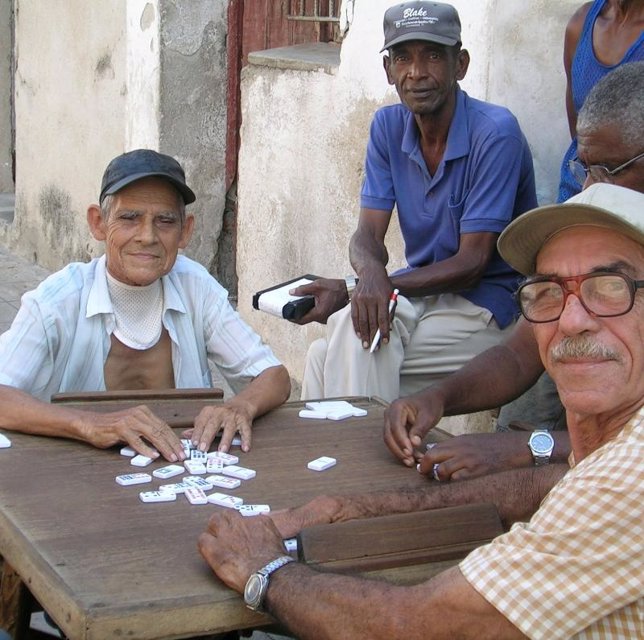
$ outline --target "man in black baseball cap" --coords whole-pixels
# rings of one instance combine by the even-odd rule
[[[190,241],[195,219],[185,206],[195,201],[195,194],[187,185],[183,168],[174,158],[148,149],[140,149],[119,155],[110,162],[101,181],[100,204],[89,205],[86,218],[93,237],[105,244],[105,254],[86,263],[73,263],[46,279],[36,290],[23,295],[21,307],[11,328],[0,337],[0,396],[7,429],[82,440],[100,448],[127,443],[140,454],[154,458],[161,456],[174,463],[187,457],[177,434],[145,406],[114,413],[71,410],[49,402],[51,396],[59,392],[212,387],[211,361],[236,394],[224,402],[205,407],[195,419],[194,428],[183,434],[204,452],[220,433],[219,450],[227,450],[237,432],[241,435],[242,450],[250,449],[252,420],[287,400],[290,392],[290,376],[271,351],[230,305],[227,293],[203,266],[179,253]]]
[[[180,164],[172,157],[149,149],[138,149],[119,155],[108,164],[103,176],[99,201],[101,204],[106,195],[112,195],[129,184],[146,177],[159,177],[171,182],[181,195],[185,204],[192,204],[196,199],[194,192],[187,186],[184,171]]]
[[[367,148],[358,225],[349,245],[349,258],[355,272],[343,280],[319,279],[292,292],[296,295],[314,295],[317,304],[300,322],[326,322],[326,337],[313,342],[308,351],[302,386],[302,399],[359,395],[377,396],[388,401],[414,393],[456,371],[482,351],[500,342],[515,322],[516,307],[513,295],[519,275],[500,258],[495,245],[497,237],[518,214],[537,206],[531,150],[515,118],[506,108],[469,97],[458,85],[467,73],[470,57],[462,46],[459,13],[449,4],[416,0],[395,4],[384,13],[384,69],[389,83],[395,87],[401,103],[381,107],[374,116]],[[387,271],[387,231],[393,215],[397,215],[404,242],[407,266],[396,272]],[[389,301],[396,288],[400,293],[393,319],[389,311]]]
[[[297,638],[341,638],[383,640],[405,638],[441,640],[610,639],[642,638],[644,483],[642,477],[644,437],[644,194],[612,184],[595,184],[565,203],[537,208],[514,221],[499,238],[499,248],[510,264],[529,275],[519,292],[522,315],[532,324],[542,361],[555,380],[566,409],[572,445],[571,466],[562,481],[553,487],[530,519],[516,493],[525,484],[533,484],[531,494],[540,492],[546,469],[492,476],[440,486],[407,487],[349,495],[319,496],[301,507],[248,519],[228,508],[213,513],[199,540],[200,551],[219,579],[242,595],[249,609],[267,612]],[[335,527],[348,520],[452,506],[469,493],[472,502],[486,501],[503,486],[497,501],[502,518],[515,524],[488,544],[481,545],[453,567],[406,585],[333,572],[333,562],[321,569],[285,554],[283,540],[313,526]],[[359,572],[363,558],[357,553],[354,566]],[[419,532],[417,538],[431,540],[431,534]],[[430,467],[424,459],[420,466],[426,474]]]

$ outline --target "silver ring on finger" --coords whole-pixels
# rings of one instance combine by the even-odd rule
[[[439,463],[434,463],[433,468],[433,478],[437,481],[441,481],[440,477],[438,475],[438,471]]]

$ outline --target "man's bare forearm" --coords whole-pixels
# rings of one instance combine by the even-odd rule
[[[499,407],[513,400],[529,389],[544,371],[530,327],[525,320],[520,320],[513,330],[511,335],[502,343],[483,352],[441,382],[429,388],[427,392],[429,397],[437,393],[442,398],[445,415],[459,415]]]
[[[449,292],[459,293],[476,286],[484,274],[494,250],[496,244],[497,234],[480,232],[460,235],[460,247],[457,253],[445,259],[395,275],[391,278],[392,284],[408,297],[419,297]]]
[[[18,389],[0,384],[0,405],[3,409],[0,413],[0,427],[7,429],[33,434],[49,436],[56,436],[84,440],[82,425],[83,412],[61,406],[53,405],[43,402]]]
[[[378,239],[371,234],[359,229],[353,235],[350,241],[349,249],[350,261],[355,271],[358,275],[363,277],[364,272],[375,268],[384,270],[389,258],[386,246]]]
[[[290,378],[287,370],[284,366],[280,365],[266,369],[241,391],[228,401],[228,405],[245,405],[252,419],[256,418],[279,406],[288,399],[291,388]]]
[[[301,640],[334,640],[345,638],[371,640],[388,640],[402,637],[412,640],[421,640],[430,637],[437,640],[457,638],[483,640],[493,640],[523,638],[522,634],[474,590],[456,567],[440,574],[431,580],[411,587],[398,586],[382,581],[317,572],[303,565],[291,564],[276,572],[271,579],[267,596],[268,610]]]
[[[378,611],[377,602],[391,602],[391,597],[397,588],[390,584],[316,572],[303,565],[292,565],[277,572],[272,578],[266,601],[269,611],[301,640],[321,640],[343,638],[395,638],[399,630],[392,627],[394,616],[381,623],[377,632],[385,635],[374,635],[370,622],[370,617],[363,609]],[[359,602],[353,602],[354,595],[359,598]]]
[[[514,522],[528,520],[537,509],[545,496],[564,475],[568,469],[567,464],[552,464],[539,467],[514,469],[472,479],[449,483],[440,483],[429,481],[427,486],[422,488],[412,488],[345,496],[326,497],[327,512],[331,522],[340,522],[353,519],[419,511],[476,503],[494,503],[505,526],[509,527]]]
[[[155,457],[160,454],[171,462],[182,460],[185,456],[178,437],[168,425],[155,415],[145,404],[113,412],[100,412],[84,411],[59,405],[45,403],[20,390],[8,386],[0,385],[0,427],[29,434],[68,438],[85,442],[99,448],[105,448],[125,442],[144,455]]]

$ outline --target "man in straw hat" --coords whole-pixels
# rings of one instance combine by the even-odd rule
[[[556,384],[566,411],[572,446],[571,469],[551,491],[529,522],[516,522],[508,532],[473,552],[458,565],[421,584],[406,586],[315,571],[285,555],[282,538],[293,533],[301,523],[331,522],[381,513],[437,507],[442,487],[320,499],[283,514],[249,520],[235,513],[216,513],[198,542],[203,555],[220,579],[244,595],[249,606],[266,610],[300,638],[477,638],[640,638],[644,606],[644,467],[644,252],[644,194],[611,184],[595,184],[565,203],[538,208],[519,217],[501,235],[498,248],[506,261],[528,277],[518,292],[522,314],[531,324],[543,363]]]

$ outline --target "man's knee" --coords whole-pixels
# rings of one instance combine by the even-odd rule
[[[324,396],[324,366],[326,357],[327,345],[326,340],[322,338],[314,341],[309,347],[307,354],[302,382],[301,399],[303,400],[316,399]]]
[[[313,366],[316,368],[323,367],[327,349],[327,342],[325,338],[321,338],[313,341],[308,349],[306,359],[306,367]]]

